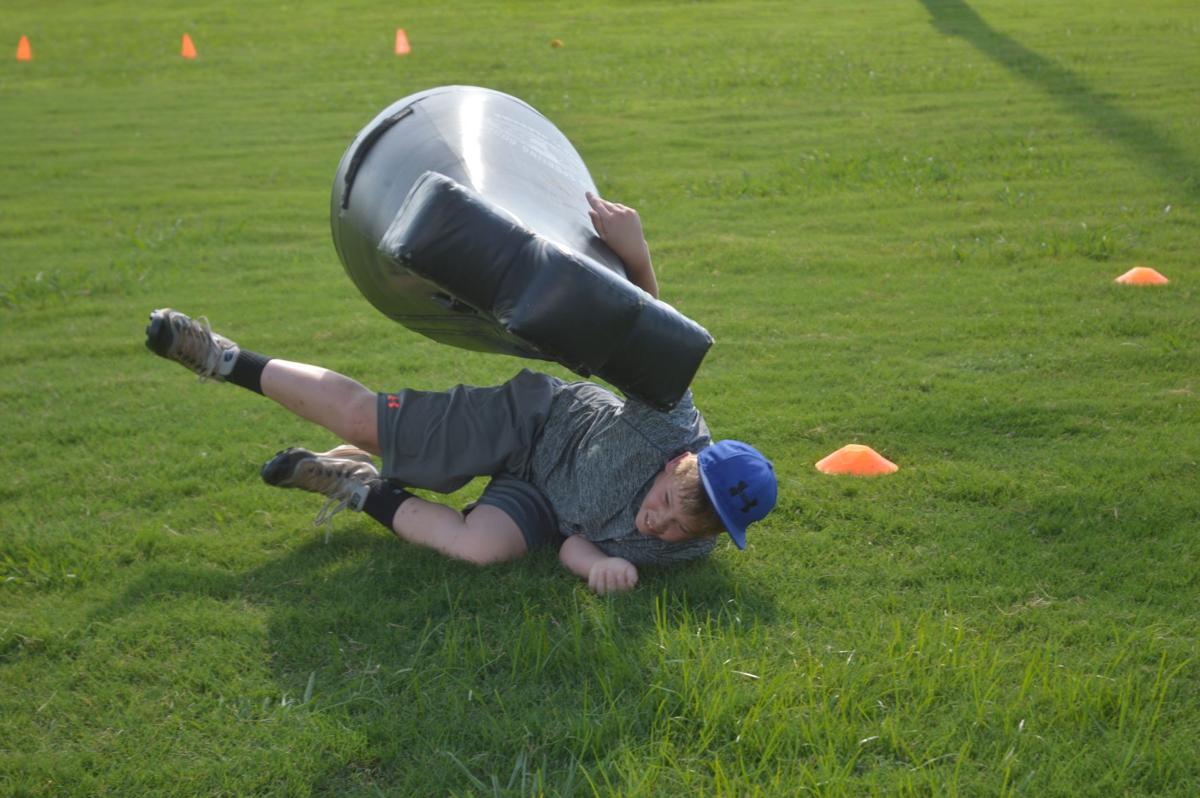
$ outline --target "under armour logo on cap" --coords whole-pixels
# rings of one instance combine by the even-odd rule
[[[756,498],[747,500],[743,495],[749,487],[745,481],[739,481],[736,487],[730,488],[730,495],[736,497],[741,497],[745,503],[741,508],[741,512],[745,513],[749,512],[752,508],[758,505],[758,499]]]
[[[766,516],[777,501],[777,484],[772,464],[757,450],[747,444],[726,439],[700,451],[698,458],[702,483],[709,498],[735,544],[744,549],[746,527]]]

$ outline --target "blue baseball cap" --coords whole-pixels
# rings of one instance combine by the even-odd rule
[[[747,526],[765,517],[775,505],[777,497],[777,483],[772,463],[753,447],[737,440],[723,440],[700,451],[697,456],[702,484],[717,513],[738,549],[745,549]]]

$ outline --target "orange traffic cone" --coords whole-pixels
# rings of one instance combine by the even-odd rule
[[[184,32],[182,39],[181,56],[185,59],[195,59],[197,56],[197,52],[193,42],[189,34]]]
[[[33,59],[31,47],[28,37],[22,34],[19,41],[16,53],[16,59],[19,61],[30,61]]]
[[[825,474],[848,474],[864,476],[892,473],[898,470],[898,466],[880,455],[867,445],[850,444],[832,453],[818,462],[815,467]]]
[[[395,54],[399,56],[410,54],[411,48],[406,33],[401,27],[396,30],[395,45]]]
[[[1166,284],[1170,281],[1155,269],[1149,267],[1139,266],[1128,271],[1115,279],[1116,283],[1131,285],[1157,285]]]

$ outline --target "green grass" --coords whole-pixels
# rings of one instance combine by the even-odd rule
[[[1200,25],[1192,2],[917,2],[474,4],[405,8],[380,4],[67,4],[14,0],[0,19],[0,231],[0,795],[191,795],[1193,795],[1200,793],[1199,384]],[[421,340],[371,310],[340,269],[329,238],[328,195],[336,163],[358,128],[398,96],[450,82],[486,85],[524,97],[554,120],[580,150],[603,192],[641,209],[666,297],[717,337],[695,385],[698,403],[719,436],[751,439],[774,459],[783,482],[779,507],[740,555],[724,542],[708,563],[646,574],[636,593],[597,599],[546,554],[482,571],[395,542],[368,518],[339,515],[329,544],[309,525],[319,500],[262,486],[256,468],[283,445],[331,445],[332,439],[244,391],[196,382],[142,348],[146,312],[164,304],[207,315],[218,329],[254,349],[337,368],[378,389],[499,382],[523,364]],[[845,442],[869,443],[902,466],[896,475],[867,481],[824,477],[812,464]],[[1112,278],[1143,262],[1172,278],[1163,289],[1118,288]],[[11,57],[21,34],[30,36],[36,60],[21,65]],[[396,59],[391,37],[403,26],[415,52]],[[194,63],[177,56],[184,30],[201,53]]]

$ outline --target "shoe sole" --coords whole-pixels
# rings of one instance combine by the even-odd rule
[[[170,333],[169,314],[170,309],[154,310],[150,315],[150,322],[146,329],[146,347],[161,357],[168,357],[167,352],[169,351],[173,336]]]
[[[270,485],[277,486],[286,486],[287,479],[293,475],[298,464],[303,460],[312,458],[316,455],[310,451],[302,448],[292,447],[279,452],[261,468],[261,476],[263,481]]]

